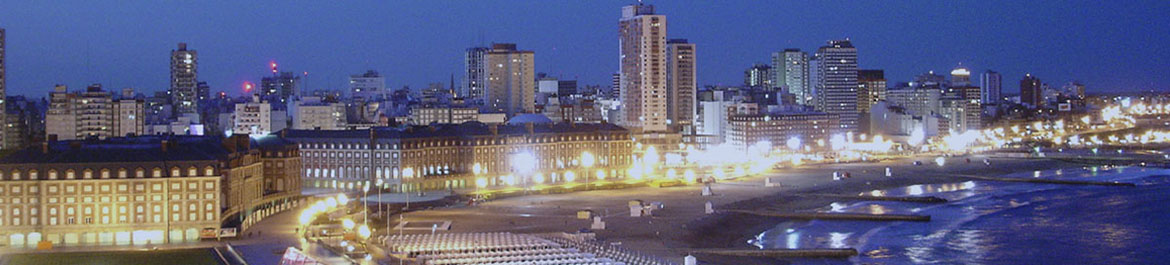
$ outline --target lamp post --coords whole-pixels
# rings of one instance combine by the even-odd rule
[[[527,192],[529,181],[523,178],[535,170],[537,159],[530,153],[524,152],[512,154],[512,167],[515,174],[514,178],[522,178],[519,180],[523,181],[525,195]]]
[[[594,155],[587,151],[584,151],[581,156],[581,165],[586,169],[583,173],[585,178],[586,186],[586,190],[591,189],[590,182],[590,175],[591,167],[594,165],[595,161]]]

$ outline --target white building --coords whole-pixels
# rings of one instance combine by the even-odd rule
[[[924,139],[937,136],[942,132],[946,130],[944,121],[937,115],[918,115],[909,113],[900,107],[887,105],[884,101],[873,105],[870,112],[871,130],[871,135],[881,135],[893,141],[905,143],[910,141],[911,136],[920,133]]]
[[[432,123],[449,124],[458,124],[473,121],[478,121],[479,117],[478,109],[473,107],[420,107],[411,109],[410,113],[409,124],[414,125],[428,125]]]
[[[144,118],[145,112],[143,100],[130,99],[114,100],[109,92],[102,90],[100,84],[95,84],[88,87],[85,92],[77,93],[69,93],[64,85],[57,85],[50,94],[50,103],[49,108],[46,112],[46,136],[60,140],[80,139],[94,137],[101,139],[112,137],[132,135],[141,135],[145,133]]]
[[[486,57],[487,53],[490,49],[486,47],[475,47],[466,49],[465,60],[465,72],[462,89],[456,96],[461,97],[476,101],[482,100],[488,81],[486,70]]]
[[[350,92],[354,95],[364,95],[381,93],[385,93],[385,78],[377,72],[373,70],[368,70],[365,74],[351,75],[349,79]]]
[[[146,134],[155,135],[163,134],[186,135],[204,135],[205,131],[204,125],[199,123],[198,115],[191,113],[187,114],[182,114],[173,120],[163,124],[153,124],[145,126],[146,128]]]
[[[261,134],[268,134],[285,128],[285,115],[288,115],[283,111],[273,111],[270,103],[260,100],[259,96],[253,95],[253,102],[241,103],[236,103],[233,117],[233,134],[248,134],[252,135]]]
[[[646,132],[664,132],[668,130],[667,123],[666,58],[667,21],[665,16],[654,14],[654,6],[638,4],[623,7],[622,16],[619,21],[620,41],[620,67],[621,79],[620,98],[622,102],[618,124],[635,130],[639,129]]]

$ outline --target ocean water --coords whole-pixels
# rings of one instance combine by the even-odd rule
[[[1064,179],[1132,182],[1138,187],[1118,187],[974,181],[913,186],[868,192],[874,195],[899,196],[933,196],[949,199],[947,203],[932,204],[897,202],[860,202],[836,203],[818,211],[871,213],[922,214],[933,216],[931,222],[794,221],[782,223],[747,242],[761,248],[857,248],[861,255],[848,259],[811,259],[795,260],[799,264],[1161,264],[1170,262],[1170,244],[1163,240],[1170,239],[1170,169],[1132,167],[1126,168],[1087,167],[1011,174],[1003,177]]]

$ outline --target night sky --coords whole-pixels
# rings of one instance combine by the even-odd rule
[[[240,94],[240,84],[269,74],[268,63],[275,60],[283,71],[308,72],[310,89],[345,88],[348,76],[373,68],[387,77],[387,86],[421,88],[432,82],[448,82],[451,74],[460,81],[465,47],[494,42],[516,42],[521,49],[536,51],[536,70],[587,84],[608,85],[610,76],[618,68],[617,22],[621,6],[635,1],[274,1],[262,4],[257,1],[22,1],[0,0],[0,27],[7,28],[9,93],[44,97],[54,84],[65,84],[76,90],[96,81],[113,90],[131,86],[141,91],[165,90],[169,85],[169,53],[179,41],[200,52],[199,80],[209,82],[213,90]],[[1055,87],[1078,79],[1092,92],[1170,89],[1170,1],[764,1],[646,1],[667,17],[670,38],[685,38],[698,45],[699,84],[742,84],[743,70],[755,62],[767,62],[771,52],[789,48],[813,51],[829,39],[849,37],[858,48],[862,69],[884,69],[890,82],[909,81],[915,75],[931,70],[946,73],[961,62],[977,73],[989,68],[1003,73],[1005,93],[1016,93],[1020,77],[1029,72]]]

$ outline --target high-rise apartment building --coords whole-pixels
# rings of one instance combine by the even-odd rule
[[[666,69],[667,83],[667,119],[670,124],[684,132],[692,132],[695,117],[697,84],[696,77],[696,63],[695,44],[689,43],[684,39],[674,39],[667,42],[667,57]]]
[[[656,14],[652,5],[637,4],[623,7],[619,25],[621,86],[620,91],[621,109],[619,115],[619,125],[651,132],[659,132],[668,131],[667,123],[666,58],[667,21],[665,16]]]
[[[262,94],[265,99],[282,102],[286,102],[291,97],[299,94],[300,90],[299,86],[301,81],[300,77],[291,72],[280,72],[279,74],[275,74],[272,76],[262,78],[261,83]]]
[[[486,106],[493,111],[506,113],[510,117],[524,113],[533,113],[535,109],[535,101],[534,90],[536,89],[534,75],[534,52],[517,50],[515,44],[507,43],[495,43],[486,56],[488,82],[486,88]]]
[[[50,104],[45,116],[46,122],[46,136],[50,139],[54,137],[58,140],[119,137],[130,135],[142,135],[145,131],[145,101],[128,98],[115,100],[110,92],[103,90],[100,84],[95,84],[88,87],[84,92],[76,93],[69,93],[64,85],[58,85],[50,95]]]
[[[4,28],[0,28],[0,110],[6,110],[5,102],[6,96],[6,33]],[[7,136],[5,132],[3,132],[8,130],[0,130],[0,143],[5,143],[9,142],[5,140]],[[0,121],[7,121],[6,112],[0,111]],[[0,149],[4,149],[15,148],[0,144]],[[15,138],[19,136],[11,136]]]
[[[1020,102],[1031,107],[1042,107],[1043,103],[1042,88],[1043,90],[1042,82],[1036,77],[1029,74],[1026,74],[1024,78],[1020,82]]]
[[[488,83],[488,77],[486,71],[486,58],[487,54],[490,49],[486,47],[473,47],[466,50],[465,59],[465,74],[462,89],[457,96],[469,99],[482,99],[485,90]]]
[[[817,98],[816,109],[829,114],[839,114],[841,131],[856,131],[858,124],[858,73],[857,50],[848,39],[844,40],[830,40],[826,46],[820,47],[816,55],[820,61],[817,70],[819,77],[816,94]]]
[[[744,86],[752,88],[764,88],[769,90],[774,88],[774,84],[773,80],[775,77],[773,74],[773,69],[771,66],[763,64],[755,64],[744,71]]]
[[[971,73],[969,69],[960,65],[956,68],[951,71],[951,87],[963,87],[971,85],[970,78]]]
[[[887,80],[885,79],[883,70],[858,70],[858,83],[859,87],[858,98],[858,108],[859,112],[869,113],[871,105],[886,98],[887,90]]]
[[[796,99],[796,104],[808,105],[812,105],[812,88],[810,84],[810,78],[809,55],[797,49],[786,49],[782,52],[777,52],[772,54],[772,66],[774,78],[777,87],[781,87],[787,92],[793,94]]]
[[[175,116],[188,113],[198,113],[198,109],[197,105],[199,95],[197,77],[198,72],[197,69],[198,60],[196,50],[188,50],[186,43],[178,43],[178,50],[172,50],[171,59],[170,101],[173,106]]]
[[[981,87],[982,94],[981,97],[983,104],[998,105],[1002,98],[1002,76],[997,72],[988,70],[982,74]]]

